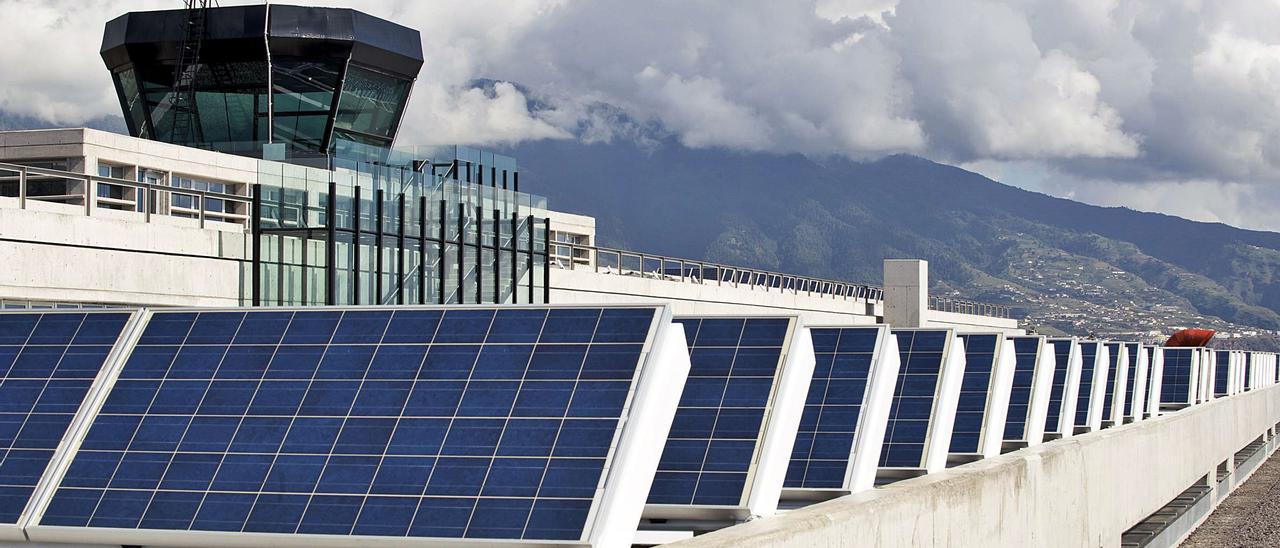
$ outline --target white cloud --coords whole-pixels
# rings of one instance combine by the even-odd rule
[[[426,61],[414,92],[401,142],[503,143],[575,136],[587,140],[631,138],[653,144],[642,128],[661,128],[686,145],[868,158],[904,152],[957,163],[1025,163],[1061,175],[1053,191],[1146,207],[1177,208],[1143,189],[1178,184],[1222,190],[1221,208],[1250,212],[1248,200],[1271,200],[1275,192],[1243,190],[1280,184],[1280,18],[1280,0],[1171,1],[1167,0],[736,0],[650,3],[619,0],[488,0],[423,2],[416,0],[318,0],[307,3],[352,6],[421,30]],[[68,124],[119,111],[97,51],[103,22],[124,11],[174,7],[170,0],[0,0],[0,17],[23,24],[7,26],[6,46],[0,49],[0,109]],[[497,85],[487,94],[469,87],[476,77],[518,82],[522,87]],[[1213,212],[1218,218],[1250,219],[1256,214]]]

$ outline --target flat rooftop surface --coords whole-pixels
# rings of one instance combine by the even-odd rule
[[[1280,546],[1280,451],[1267,460],[1245,483],[1237,488],[1180,546],[1184,548],[1216,548],[1235,547]]]

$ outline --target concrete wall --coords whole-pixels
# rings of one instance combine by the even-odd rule
[[[989,331],[1000,331],[1010,335],[1020,335],[1025,334],[1025,330],[1019,328],[1017,320],[1013,319],[992,317],[939,311],[929,310],[925,312],[927,318],[923,327],[945,327],[954,328],[960,332]]]
[[[206,221],[206,228],[199,228],[197,220],[153,215],[151,223],[143,222],[141,213],[96,209],[87,217],[82,206],[28,200],[26,209],[19,209],[16,198],[0,198],[0,275],[0,298],[43,301],[170,306],[240,306],[241,285],[247,283],[242,265],[247,257],[247,236],[239,225]]]
[[[553,269],[550,274],[551,286],[551,303],[647,302],[656,300],[671,303],[676,315],[713,314],[797,314],[808,324],[864,325],[877,323],[876,311],[865,300],[832,298],[785,292],[775,289],[736,287],[708,282],[700,284],[638,276],[598,273],[591,270],[575,270]]]
[[[1119,546],[1122,533],[1173,499],[1243,447],[1262,436],[1280,420],[1280,386],[1273,386],[1217,400],[1161,417],[1049,443],[771,517],[731,527],[670,545],[678,548],[821,547],[854,546],[1011,546]]]

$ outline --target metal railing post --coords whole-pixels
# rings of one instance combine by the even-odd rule
[[[28,183],[28,175],[26,167],[19,169],[19,192],[18,196],[20,209],[26,209],[26,201],[28,189],[27,187]]]

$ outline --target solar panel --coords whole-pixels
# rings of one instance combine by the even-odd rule
[[[1053,378],[1055,360],[1053,343],[1048,343],[1043,336],[1017,336],[1008,338],[1014,345],[1015,362],[1003,438],[1006,443],[1028,445],[1038,444],[1042,441],[1050,391]]]
[[[1214,396],[1223,397],[1229,395],[1229,383],[1231,379],[1230,369],[1234,358],[1234,352],[1230,351],[1214,351],[1216,363],[1215,365]]]
[[[131,311],[75,311],[25,312],[0,312],[0,540],[26,540],[21,530],[32,510],[32,502],[43,487],[42,479],[51,462],[56,462],[65,451],[62,440],[81,415],[81,404],[91,392],[100,388],[99,376],[132,316]]]
[[[1132,421],[1142,420],[1145,403],[1145,396],[1149,366],[1146,349],[1140,343],[1125,343],[1125,350],[1128,357],[1128,372],[1125,385],[1125,392],[1124,417]]]
[[[965,363],[963,344],[950,329],[892,329],[899,347],[900,367],[886,428],[885,440],[879,463],[880,469],[907,469],[934,472],[945,467]]]
[[[1079,342],[1074,338],[1058,338],[1049,340],[1054,346],[1054,367],[1045,423],[1045,435],[1051,439],[1059,437],[1070,437],[1074,432],[1073,419],[1075,414],[1082,361]]]
[[[795,317],[678,317],[675,321],[683,325],[689,345],[691,367],[646,505],[645,518],[664,519],[697,516],[700,520],[724,517],[739,519],[772,514],[777,507],[814,366],[811,336]]]
[[[999,455],[1006,416],[1009,404],[1014,362],[1012,343],[1006,341],[1003,333],[967,333],[958,335],[965,346],[965,366],[949,450],[955,463],[964,463],[972,455],[991,457]]]
[[[328,308],[153,311],[86,433],[29,535],[36,541],[135,544],[223,545],[230,543],[310,545],[317,537],[338,544],[402,538],[458,540],[482,539],[544,543],[631,541],[643,499],[676,403],[669,387],[682,385],[688,364],[680,332],[665,306],[567,307],[475,307]]]
[[[873,486],[884,437],[892,395],[900,363],[896,337],[890,336],[887,326],[861,326],[857,327],[810,327],[816,363],[784,485],[783,498],[794,499],[824,498],[823,493],[838,495],[867,489]]]
[[[1102,426],[1107,427],[1123,423],[1123,410],[1127,401],[1124,396],[1123,388],[1128,381],[1128,374],[1129,366],[1125,343],[1112,342],[1105,343],[1108,367],[1105,377],[1104,397],[1102,404]]]
[[[1074,425],[1077,433],[1096,431],[1101,428],[1103,395],[1109,369],[1107,347],[1100,341],[1082,341],[1080,344],[1082,361]]]
[[[1198,367],[1198,348],[1164,348],[1162,379],[1160,387],[1160,401],[1163,408],[1167,407],[1176,408],[1194,403],[1196,395],[1196,384],[1199,376]]]

